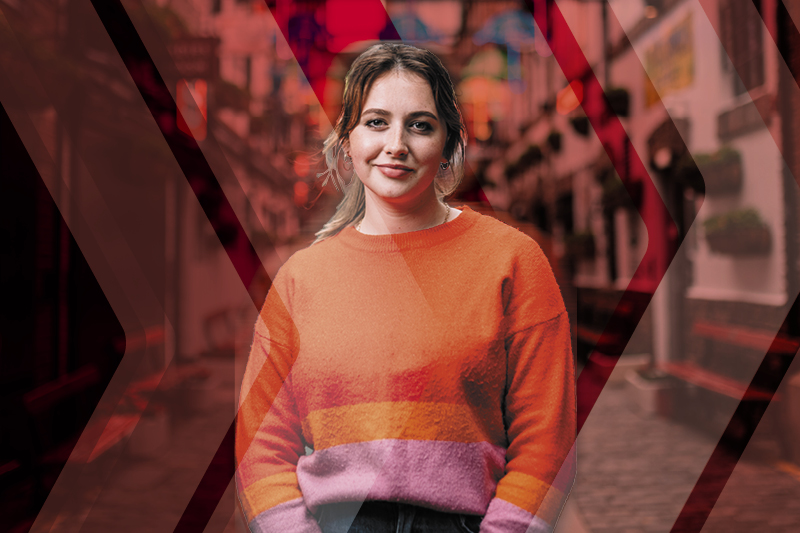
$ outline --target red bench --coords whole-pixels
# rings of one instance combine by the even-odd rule
[[[781,333],[775,334],[765,330],[743,326],[703,321],[698,321],[693,325],[692,332],[695,336],[709,340],[753,349],[761,351],[770,350],[770,353],[781,355],[794,355],[800,346],[800,340]],[[680,362],[670,361],[658,365],[662,370],[689,383],[737,400],[754,401],[768,401],[772,399],[779,400],[778,395],[767,389],[752,387],[748,383],[731,378],[706,369],[692,362]]]

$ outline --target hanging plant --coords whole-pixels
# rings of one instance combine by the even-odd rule
[[[524,168],[537,164],[541,162],[543,158],[543,153],[539,145],[533,144],[529,145],[525,152],[521,155],[517,163]]]
[[[596,249],[594,235],[589,231],[568,235],[565,239],[565,245],[567,254],[575,260],[590,259],[594,258]]]
[[[611,88],[606,93],[611,109],[617,116],[625,118],[629,116],[629,107],[630,97],[626,88]]]
[[[683,156],[677,165],[676,178],[686,186],[709,196],[720,196],[736,194],[741,191],[743,180],[743,170],[740,153],[736,150],[729,147],[724,147],[713,153],[704,153],[696,154],[693,158],[688,152]]]
[[[579,134],[583,136],[588,136],[590,127],[590,123],[588,117],[584,116],[576,116],[570,118],[570,123],[573,129]]]
[[[520,156],[516,161],[508,163],[505,168],[505,172],[508,179],[512,180],[528,168],[537,164],[543,160],[543,152],[539,145],[531,144]]]
[[[556,153],[560,152],[562,144],[562,134],[556,130],[552,130],[549,134],[547,138],[547,143],[551,150]]]
[[[707,243],[713,252],[721,254],[739,256],[751,256],[768,255],[771,250],[771,234],[768,226],[761,218],[758,212],[752,208],[745,208],[732,211],[706,219],[703,224]]]
[[[643,185],[641,181],[637,181],[632,180],[626,185],[618,176],[616,172],[613,172],[610,177],[605,180],[603,184],[602,203],[604,208],[611,211],[620,208],[637,208],[641,206],[643,191]]]
[[[735,194],[741,191],[743,175],[741,156],[738,151],[729,147],[725,147],[711,154],[697,154],[695,160],[704,177],[706,194],[710,196]]]

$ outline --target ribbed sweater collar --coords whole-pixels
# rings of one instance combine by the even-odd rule
[[[353,226],[349,226],[342,230],[335,238],[340,244],[357,249],[370,252],[401,252],[407,250],[423,248],[434,246],[454,238],[462,234],[476,223],[481,215],[466,206],[460,206],[461,213],[454,220],[427,229],[404,233],[381,235],[365,235],[356,230]]]

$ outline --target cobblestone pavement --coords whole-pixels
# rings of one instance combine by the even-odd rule
[[[35,524],[33,531],[47,530],[58,533],[109,531],[120,532],[173,531],[234,417],[234,361],[204,360],[203,364],[212,372],[208,387],[189,397],[184,393],[184,403],[168,403],[168,426],[164,440],[160,430],[147,431],[141,422],[128,442],[112,449],[84,471],[85,476],[67,479],[59,503],[51,502],[57,515],[51,528],[44,522]],[[217,515],[214,519],[215,531],[222,531],[234,512],[233,492],[217,507]],[[139,440],[146,445],[151,439],[162,443],[146,454],[134,453],[133,442],[140,430],[144,433]],[[188,405],[186,398],[194,399]]]
[[[582,523],[590,533],[644,533],[669,532],[717,442],[688,428],[659,417],[645,418],[634,412],[624,387],[606,387],[578,439],[578,476],[572,498]],[[703,529],[703,533],[800,532],[800,470],[790,465],[765,460],[757,448],[760,443],[758,431],[726,486]]]

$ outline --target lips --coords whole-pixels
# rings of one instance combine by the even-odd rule
[[[407,175],[414,170],[410,168],[402,165],[393,165],[376,165],[382,173],[386,176],[390,178],[401,178]]]

